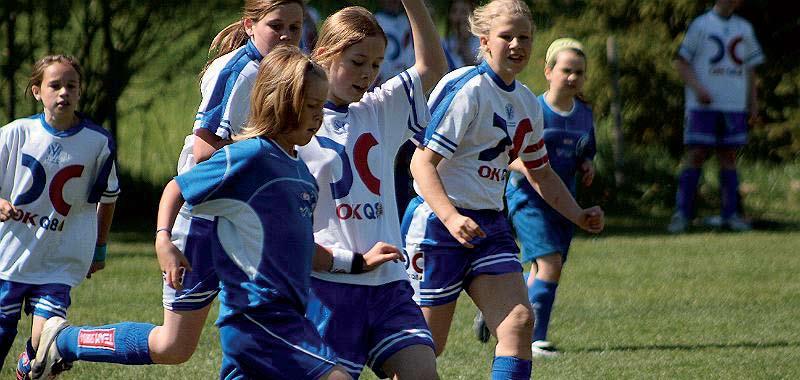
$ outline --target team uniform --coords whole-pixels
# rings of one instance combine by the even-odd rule
[[[412,201],[405,213],[402,226],[406,250],[412,257],[408,273],[415,288],[415,299],[421,306],[435,306],[453,302],[475,277],[482,274],[499,274],[522,271],[517,247],[503,212],[503,196],[509,163],[518,156],[529,170],[541,168],[548,163],[547,150],[544,145],[542,127],[542,112],[535,97],[525,85],[516,81],[507,86],[486,62],[479,65],[462,68],[446,75],[432,92],[429,103],[433,117],[424,134],[417,138],[422,145],[445,158],[438,166],[437,170],[450,200],[460,213],[473,219],[486,233],[487,237],[473,239],[474,250],[465,248],[453,237],[424,200],[419,197]]]
[[[747,127],[748,71],[764,62],[764,57],[760,46],[754,34],[751,24],[739,16],[733,15],[726,19],[711,10],[695,19],[690,26],[677,54],[692,66],[699,81],[709,92],[714,102],[709,105],[703,105],[698,102],[696,94],[687,85],[685,92],[687,125],[684,137],[685,145],[721,146],[740,147],[747,142]]]
[[[56,316],[65,317],[70,303],[70,289],[85,277],[90,267],[97,238],[97,203],[114,203],[120,191],[115,167],[116,147],[112,137],[107,131],[81,115],[79,123],[65,131],[55,129],[46,122],[43,113],[17,120],[0,129],[0,197],[9,201],[18,211],[8,220],[0,223],[0,332],[5,356],[13,341],[22,311],[46,318]]]
[[[427,107],[421,79],[415,68],[411,68],[364,95],[360,101],[340,108],[329,102],[325,105],[323,125],[310,143],[297,150],[320,185],[319,201],[314,216],[314,237],[317,244],[335,250],[365,253],[380,241],[402,247],[398,212],[393,184],[394,158],[401,145],[416,133],[422,131],[430,116]],[[403,263],[390,261],[369,272],[355,274],[312,272],[312,301],[307,315],[316,323],[321,334],[339,355],[340,362],[356,379],[366,363],[380,376],[384,361],[398,351],[408,346],[421,344],[433,347],[431,336],[421,312],[412,299],[413,290],[408,282]]]
[[[238,134],[246,123],[250,106],[250,94],[255,81],[262,56],[251,40],[245,45],[214,60],[204,73],[201,83],[202,100],[196,116],[193,131],[203,128],[207,129],[222,139],[229,139],[234,135]],[[191,214],[187,207],[182,207],[172,229],[172,241],[186,257],[193,269],[185,274],[183,281],[183,290],[178,291],[163,283],[163,305],[165,309],[179,311],[199,310],[211,303],[219,292],[219,280],[208,257],[207,246],[213,227],[211,217],[200,214]],[[195,138],[193,134],[186,137],[178,162],[178,174],[182,174],[197,164],[192,152]]]
[[[445,55],[450,71],[466,66],[466,64],[459,53],[459,40],[454,36],[443,38],[441,42]],[[469,39],[470,51],[473,57],[477,55],[480,45],[479,39],[473,36]]]
[[[508,208],[508,215],[518,239],[522,245],[522,261],[532,261],[537,258],[559,252],[565,262],[574,232],[574,224],[548,205],[522,174],[517,172],[512,172],[506,190],[506,196]],[[576,191],[576,171],[585,160],[593,160],[596,149],[592,110],[584,103],[575,99],[573,110],[563,114],[552,109],[545,100],[545,95],[540,95],[538,101],[543,113],[544,139],[546,148],[549,153],[550,165],[574,196]]]
[[[336,363],[332,352],[322,341],[313,324],[304,317],[307,302],[312,258],[315,250],[312,219],[318,195],[317,183],[301,159],[292,157],[270,139],[254,138],[228,145],[188,172],[175,178],[192,212],[215,216],[210,245],[206,247],[221,282],[219,325],[224,358],[220,379],[271,378],[317,378],[331,370]]]

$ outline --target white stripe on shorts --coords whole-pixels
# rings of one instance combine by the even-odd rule
[[[388,336],[378,343],[369,353],[368,365],[373,366],[376,359],[384,352],[392,346],[401,341],[418,337],[425,338],[431,341],[433,341],[429,330],[421,329],[407,329]]]
[[[337,365],[337,363],[329,360],[316,354],[309,351],[297,345],[293,344],[287,340],[274,333],[266,327],[245,313],[242,313],[243,316],[262,329],[267,333],[273,337],[283,342],[289,346],[312,357],[333,365]]]

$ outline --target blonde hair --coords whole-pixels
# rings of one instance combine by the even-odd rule
[[[584,46],[578,41],[571,38],[561,38],[554,40],[548,48],[546,53],[545,66],[547,68],[553,69],[557,61],[558,54],[563,51],[568,50],[575,52],[578,56],[583,57],[586,61],[586,56],[584,52]]]
[[[368,37],[380,36],[386,45],[387,40],[386,35],[371,12],[361,6],[350,6],[342,9],[327,18],[322,24],[317,42],[314,49],[312,57],[323,66],[328,66],[330,61],[349,47],[360,42]]]
[[[523,17],[529,20],[534,31],[535,30],[530,9],[525,2],[518,0],[494,0],[484,5],[476,8],[469,17],[470,32],[477,37],[484,36],[489,36],[493,20],[502,16],[518,16]],[[484,56],[486,48],[481,46],[476,57],[480,61]]]
[[[200,75],[201,78],[211,63],[216,59],[244,45],[250,37],[245,30],[244,21],[246,19],[256,21],[260,20],[278,7],[285,4],[298,4],[302,9],[305,14],[305,0],[246,0],[242,11],[242,15],[240,19],[232,23],[219,32],[214,38],[209,48],[209,56],[213,56],[206,63]]]
[[[271,138],[298,128],[301,114],[305,103],[305,90],[310,80],[319,79],[327,81],[327,76],[324,69],[300,51],[298,47],[287,45],[280,45],[267,54],[261,64],[251,93],[250,112],[247,125],[243,129],[241,134],[234,136],[234,140],[238,141],[260,136]]]
[[[82,84],[83,72],[82,68],[78,61],[75,57],[68,55],[60,55],[47,55],[36,61],[33,67],[26,92],[31,91],[32,86],[41,86],[45,69],[56,62],[69,65],[77,72],[79,79],[79,89]]]

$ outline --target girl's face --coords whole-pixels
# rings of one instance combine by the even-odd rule
[[[303,9],[299,4],[293,3],[279,5],[279,6],[259,20],[245,19],[244,22],[246,31],[252,38],[256,47],[263,56],[269,53],[278,44],[283,43],[298,46],[301,37],[303,17]]]
[[[43,103],[45,113],[48,119],[53,118],[57,120],[72,120],[80,98],[80,77],[76,70],[69,64],[60,62],[55,62],[44,68],[42,81],[40,85],[33,85],[31,89],[35,98]]]
[[[565,49],[557,54],[556,58],[556,62],[553,68],[545,67],[545,75],[550,85],[550,90],[564,96],[573,97],[581,91],[585,82],[586,60],[572,49]]]
[[[371,36],[347,48],[341,53],[333,57],[330,64],[329,71],[330,88],[328,94],[328,99],[340,106],[359,101],[375,80],[380,70],[380,66],[384,58],[385,42],[380,36]]]
[[[304,104],[299,116],[300,120],[299,127],[274,139],[283,146],[289,147],[306,145],[316,133],[320,127],[323,120],[323,106],[326,100],[326,95],[328,91],[328,81],[316,75],[311,75],[307,80],[305,87]]]
[[[490,32],[488,36],[480,36],[480,42],[485,51],[484,57],[489,65],[507,84],[511,84],[515,78],[526,66],[529,60],[532,43],[532,24],[526,17],[518,16],[499,16],[492,21]]]

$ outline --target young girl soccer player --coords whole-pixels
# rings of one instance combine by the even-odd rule
[[[430,379],[438,377],[431,337],[419,308],[413,301],[411,288],[402,263],[391,259],[402,259],[400,226],[394,190],[394,161],[399,147],[415,133],[422,130],[429,117],[424,95],[446,71],[446,64],[433,23],[422,0],[403,0],[415,42],[415,65],[366,94],[379,71],[386,47],[386,38],[372,14],[360,7],[346,8],[329,17],[322,26],[314,57],[328,70],[330,82],[323,125],[311,143],[298,150],[320,185],[320,197],[315,215],[315,241],[332,255],[321,271],[312,273],[312,292],[317,301],[311,304],[308,315],[317,325],[323,337],[337,353],[341,362],[354,377],[358,377],[366,363],[380,376],[410,379]]]
[[[592,161],[596,152],[592,111],[579,97],[585,81],[586,59],[582,45],[574,39],[563,38],[554,41],[547,50],[544,73],[549,83],[549,90],[537,98],[544,115],[544,141],[548,152],[551,166],[574,196],[576,184],[576,173],[580,172],[583,186],[591,185],[595,173]],[[532,350],[533,356],[550,356],[557,355],[555,348],[546,338],[550,317],[563,264],[566,260],[574,230],[573,224],[547,204],[520,172],[513,172],[506,189],[510,220],[523,249],[522,261],[533,261],[532,271],[527,281],[528,294],[535,316]]]
[[[15,121],[0,129],[0,210],[0,352],[4,359],[13,343],[22,311],[33,316],[31,336],[18,362],[18,376],[24,377],[29,369],[29,360],[33,358],[45,320],[52,317],[65,317],[70,303],[70,290],[85,277],[104,267],[108,234],[119,189],[115,165],[116,147],[110,133],[75,111],[80,101],[82,75],[80,66],[74,58],[62,55],[49,55],[34,64],[30,85],[33,96],[43,104],[43,113]]]
[[[265,58],[254,84],[249,122],[234,144],[225,147],[189,171],[178,176],[166,186],[159,206],[158,225],[167,228],[171,227],[184,200],[194,212],[215,216],[209,252],[222,285],[221,310],[218,322],[222,342],[223,360],[220,378],[233,379],[280,378],[305,379],[349,379],[347,372],[336,365],[333,353],[322,341],[314,326],[304,316],[314,249],[312,215],[317,199],[317,185],[302,160],[296,157],[295,145],[307,144],[320,126],[327,85],[325,70],[311,61],[294,46],[278,47]],[[180,255],[180,251],[164,233],[157,238],[156,248],[160,256]],[[68,328],[63,334],[79,334],[79,328]]]
[[[444,350],[457,299],[461,290],[465,289],[484,315],[489,329],[498,338],[491,375],[496,379],[529,379],[531,371],[531,336],[533,319],[522,276],[517,247],[503,212],[503,197],[507,168],[521,171],[548,203],[576,224],[592,232],[599,232],[603,226],[603,214],[599,207],[581,209],[548,163],[547,151],[542,140],[542,115],[535,96],[514,77],[526,67],[531,50],[533,30],[530,9],[521,0],[495,0],[476,9],[470,19],[471,29],[480,39],[483,62],[478,66],[461,68],[445,76],[435,88],[429,101],[432,117],[421,144],[413,156],[411,167],[417,191],[422,195],[410,204],[403,221],[407,253],[412,256],[409,272],[417,287],[415,297],[422,308],[436,344],[437,355]]]
[[[195,121],[193,134],[187,137],[178,162],[178,174],[183,173],[207,158],[218,148],[231,142],[230,138],[239,133],[247,119],[250,107],[250,94],[262,57],[279,44],[299,45],[304,9],[302,0],[246,0],[241,19],[221,31],[212,42],[210,50],[217,51],[216,57],[205,66],[201,83],[202,99]],[[210,306],[218,291],[219,281],[214,272],[207,247],[213,219],[202,215],[192,216],[188,208],[182,208],[172,231],[157,231],[158,235],[170,235],[184,255],[158,258],[165,275],[163,289],[164,321],[162,326],[136,323],[122,323],[114,326],[118,335],[122,330],[137,344],[109,352],[108,357],[76,358],[81,360],[104,361],[125,364],[179,364],[188,360],[196,349]],[[84,327],[87,335],[92,334],[90,327]],[[109,327],[101,325],[100,331]],[[69,350],[67,345],[61,350]]]

